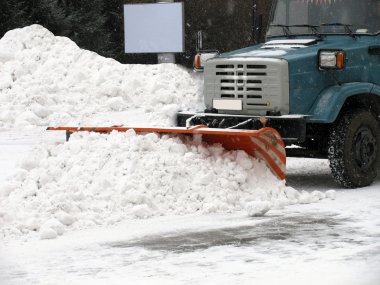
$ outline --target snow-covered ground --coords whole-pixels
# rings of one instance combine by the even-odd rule
[[[377,285],[380,281],[380,179],[367,189],[341,190],[332,182],[327,160],[289,159],[287,168],[288,184],[276,179],[263,163],[239,151],[225,151],[219,146],[206,147],[195,140],[185,144],[179,138],[152,134],[141,136],[134,133],[75,134],[67,144],[63,132],[45,132],[46,125],[74,124],[105,125],[173,125],[174,114],[180,109],[196,109],[201,107],[202,79],[177,65],[124,65],[79,48],[68,39],[57,37],[37,25],[8,32],[0,42],[0,284],[253,284],[355,284]]]
[[[273,209],[262,217],[249,217],[244,211],[228,213],[195,213],[181,216],[175,215],[158,216],[148,219],[128,218],[116,224],[98,226],[85,230],[72,230],[54,240],[23,239],[3,240],[0,247],[0,284],[8,285],[19,284],[207,284],[313,284],[378,285],[380,280],[380,181],[367,188],[354,190],[345,190],[337,188],[332,181],[326,160],[298,159],[288,159],[288,170],[289,185],[300,191],[319,191],[336,190],[336,200],[325,199],[317,203],[289,205],[282,209]],[[52,143],[62,141],[65,134],[46,134],[37,129],[29,132],[9,131],[0,140],[1,181],[4,182],[4,174],[17,170],[16,165],[33,149],[33,145],[42,137],[43,141]]]

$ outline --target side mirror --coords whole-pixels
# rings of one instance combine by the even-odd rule
[[[193,67],[194,67],[194,71],[203,71],[204,69],[204,63],[209,59],[214,57],[218,55],[220,53],[216,50],[209,50],[203,49],[203,32],[198,30],[197,34],[196,49],[197,53],[194,58]]]

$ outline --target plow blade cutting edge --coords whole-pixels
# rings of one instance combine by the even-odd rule
[[[249,155],[264,161],[271,170],[279,179],[283,180],[287,177],[285,176],[286,164],[286,159],[285,146],[279,134],[275,129],[269,128],[264,128],[257,130],[220,129],[216,128],[209,128],[205,126],[195,126],[190,128],[176,127],[161,128],[149,127],[123,127],[116,126],[112,127],[50,127],[46,130],[66,131],[71,133],[83,131],[91,132],[108,133],[114,131],[125,132],[132,129],[137,133],[154,133],[169,134],[194,135],[202,135],[202,141],[210,145],[220,143],[226,150],[243,150]]]

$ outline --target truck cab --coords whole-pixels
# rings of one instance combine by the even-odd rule
[[[260,44],[218,55],[206,61],[204,67],[204,98],[206,109],[199,113],[179,113],[178,124],[182,126],[187,125],[203,124],[210,127],[227,128],[257,129],[267,126],[275,128],[282,136],[287,146],[287,156],[328,158],[333,177],[337,183],[348,188],[361,187],[371,184],[377,177],[380,166],[380,0],[276,0],[273,5],[265,42]]]

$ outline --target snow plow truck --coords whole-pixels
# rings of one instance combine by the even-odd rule
[[[204,143],[221,143],[226,149],[240,149],[266,162],[272,172],[281,179],[285,179],[286,156],[328,158],[334,180],[345,188],[363,187],[372,183],[378,175],[380,162],[380,0],[274,0],[264,43],[210,57],[200,51],[195,60],[195,69],[204,71],[204,98],[206,109],[198,113],[180,112],[177,116],[177,128],[132,128],[137,132],[172,133],[191,136],[201,133]],[[98,132],[125,131],[131,129],[123,126],[106,128],[88,127],[69,127],[47,128],[51,130],[65,130],[69,133],[80,131],[94,131]],[[261,25],[255,25],[259,34],[262,29]]]
[[[264,43],[238,50],[218,55],[202,63],[202,54],[198,54],[195,61],[195,68],[204,70],[204,97],[206,109],[203,113],[196,114],[182,113],[178,115],[178,126],[203,124],[211,127],[235,129],[259,129],[263,127],[271,127],[278,131],[286,145],[287,156],[328,158],[334,180],[346,188],[364,187],[370,184],[376,179],[380,165],[380,0],[276,0],[273,4],[270,20]]]

